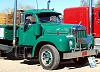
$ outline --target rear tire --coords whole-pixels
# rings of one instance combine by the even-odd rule
[[[55,69],[59,66],[60,58],[60,56],[58,50],[52,45],[47,44],[47,45],[42,46],[42,48],[40,50],[39,55],[39,59],[40,63],[44,69],[50,70]]]

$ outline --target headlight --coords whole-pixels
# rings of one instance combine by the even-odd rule
[[[70,40],[69,43],[70,46],[74,45],[73,44],[72,40]]]
[[[69,46],[71,50],[73,50],[75,45],[73,40],[69,40]]]
[[[70,49],[73,49],[73,41],[71,39],[69,42]]]

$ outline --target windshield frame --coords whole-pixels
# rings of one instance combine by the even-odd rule
[[[61,13],[53,12],[41,12],[43,13],[39,13],[37,14],[38,20],[40,23],[61,23],[61,20],[59,15],[61,15]],[[56,16],[56,17],[55,21],[50,21],[50,17],[52,16]],[[44,18],[44,19],[43,21],[42,17],[43,18]],[[47,20],[45,20],[45,19],[49,19]],[[41,17],[41,21],[40,19]],[[40,15],[40,16],[39,17],[39,15]],[[43,17],[43,16],[44,16],[44,17]]]

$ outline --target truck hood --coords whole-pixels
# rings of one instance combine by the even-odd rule
[[[79,25],[71,24],[43,24],[42,27],[44,31],[44,33],[49,34],[53,34],[57,33],[60,34],[58,33],[62,34],[66,34],[70,33],[72,28],[76,26],[80,26]]]

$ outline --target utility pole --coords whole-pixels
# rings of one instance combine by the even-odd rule
[[[50,2],[52,1],[48,0],[47,5],[47,7],[48,11],[50,8]]]
[[[14,0],[14,18],[13,31],[13,45],[15,48],[16,44],[16,21],[17,9],[17,0]]]

